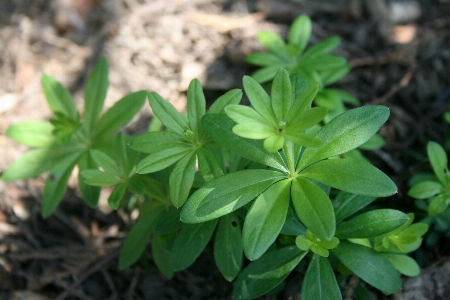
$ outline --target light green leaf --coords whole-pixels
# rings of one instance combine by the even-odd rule
[[[102,111],[107,92],[108,87],[109,83],[108,78],[108,65],[107,61],[103,56],[97,63],[87,80],[84,98],[85,98],[84,115],[84,119],[87,127],[90,132],[93,129],[96,122]]]
[[[273,111],[279,124],[281,122],[286,122],[286,117],[291,105],[292,89],[288,71],[285,69],[280,69],[275,76],[272,85],[271,96],[272,100],[271,102]]]
[[[338,285],[332,268],[327,258],[321,256],[315,253],[310,262],[303,281],[302,286],[302,299],[333,300],[338,300],[342,299],[341,293]]]
[[[438,215],[439,214],[444,212],[447,208],[449,204],[449,202],[446,198],[444,194],[441,194],[432,199],[428,206],[428,212],[430,216]]]
[[[377,198],[353,194],[341,191],[337,196],[333,202],[334,209],[336,218],[336,222],[339,223],[346,218],[357,212],[368,205],[373,202]]]
[[[196,191],[188,200],[182,209],[181,216],[181,220],[186,223],[194,223],[203,222],[217,218],[236,210],[255,198],[267,188],[274,183],[285,178],[283,174],[277,171],[254,169],[256,170],[245,170],[224,175],[213,180],[207,183],[201,188]]]
[[[303,131],[310,128],[318,123],[323,120],[323,119],[327,113],[327,109],[323,107],[313,107],[315,108],[308,109],[300,113],[294,117],[292,119],[287,125],[287,129],[294,131]]]
[[[218,227],[216,231],[214,245],[214,257],[216,264],[224,278],[230,282],[236,278],[242,266],[243,258],[243,252],[241,232],[241,226],[239,217],[235,213],[231,213],[224,216],[219,219]]]
[[[434,181],[423,181],[416,184],[409,190],[408,195],[414,198],[419,199],[426,199],[436,195],[437,194],[442,193],[444,188],[441,183]]]
[[[255,260],[262,256],[277,238],[286,219],[290,198],[290,180],[282,180],[274,184],[256,198],[249,210],[245,218],[243,229],[243,247],[247,258],[251,260]]]
[[[200,83],[197,79],[193,79],[190,83],[188,88],[187,95],[187,113],[189,124],[190,129],[194,132],[195,135],[200,135],[200,130],[202,129],[201,122],[201,117],[205,114],[206,108],[205,110],[206,102],[205,97]]]
[[[283,39],[277,34],[273,32],[267,31],[263,31],[263,32],[258,33],[257,38],[265,48],[272,52],[278,56],[282,59],[288,62],[289,62],[290,58],[290,56],[286,49],[286,45]]]
[[[273,79],[275,75],[281,67],[288,67],[288,66],[287,62],[286,65],[280,66],[279,65],[273,66],[264,67],[257,70],[251,75],[253,79],[257,82],[262,83],[269,81]]]
[[[67,189],[68,181],[71,174],[81,154],[82,153],[76,152],[62,158],[51,170],[45,181],[45,185],[44,190],[42,201],[42,216],[45,218],[52,214],[62,199]]]
[[[235,134],[244,138],[253,139],[263,139],[268,137],[272,135],[276,135],[278,133],[277,132],[276,128],[272,127],[272,126],[257,122],[246,122],[248,123],[239,124],[235,125],[232,130],[234,134]]]
[[[122,182],[123,180],[112,174],[108,173],[95,169],[86,169],[88,170],[83,170],[81,174],[84,179],[84,182],[89,185],[98,186],[111,186]]]
[[[52,133],[54,127],[49,122],[39,121],[35,121],[31,120],[29,121],[25,121],[18,124],[11,125],[6,131],[6,135],[11,138],[20,143],[26,145],[30,147],[36,147],[41,148],[50,146],[55,144],[56,140]]]
[[[172,165],[184,157],[184,156],[193,151],[193,149],[189,147],[178,146],[178,147],[169,148],[149,155],[143,159],[139,162],[136,168],[136,172],[140,174],[150,173],[158,171],[166,168]]]
[[[384,139],[378,134],[374,134],[369,140],[363,144],[359,146],[359,149],[366,150],[370,150],[379,149],[383,147],[385,143]]]
[[[260,123],[264,125],[267,125],[271,123],[268,121],[258,113],[252,108],[244,105],[228,105],[225,109],[226,115],[238,124],[243,123]]]
[[[334,118],[328,123],[317,133],[316,137],[320,139],[324,142],[323,146],[316,148],[307,148],[303,154],[300,162],[299,167],[303,167],[320,160],[347,152],[359,146],[367,141],[370,137],[374,135],[387,119],[389,115],[389,109],[384,106],[365,106],[350,110]]]
[[[380,253],[370,248],[356,244],[343,241],[337,247],[331,250],[346,267],[352,271],[362,279],[376,288],[388,294],[393,293],[401,289],[402,282],[394,266]]]
[[[276,126],[278,122],[273,111],[271,103],[271,98],[266,92],[261,85],[257,83],[254,79],[248,76],[244,76],[243,80],[243,84],[245,92],[251,104],[256,111],[267,120],[272,123],[272,125]]]
[[[218,220],[217,219],[197,224],[185,224],[183,228],[174,243],[171,254],[172,262],[175,271],[180,271],[185,269],[192,265],[197,258],[202,252],[211,238]]]
[[[75,103],[68,90],[52,77],[44,73],[41,78],[41,83],[42,89],[51,110],[52,110],[53,114],[60,113],[72,120],[76,120],[78,117],[78,111],[75,105]]]
[[[386,257],[400,273],[406,276],[413,277],[418,276],[420,273],[420,268],[416,261],[412,258],[406,255],[402,254],[401,254],[382,253],[384,257]]]
[[[195,151],[192,151],[184,156],[184,157],[177,162],[173,170],[170,175],[169,182],[171,200],[175,207],[180,207],[184,204],[187,199],[194,180],[195,172],[196,155]]]
[[[438,178],[444,186],[448,185],[446,173],[448,166],[448,161],[447,156],[444,149],[438,143],[430,141],[427,145],[427,153],[432,167],[434,172]]]
[[[111,208],[115,209],[115,210],[119,208],[121,200],[122,200],[127,190],[127,186],[126,183],[122,183],[118,185],[117,185],[111,193],[109,197],[108,198],[108,203]]]
[[[301,15],[295,19],[290,28],[288,35],[288,40],[289,44],[293,44],[299,48],[299,53],[303,52],[307,45],[311,35],[312,29],[312,23],[310,19],[307,15]]]
[[[242,90],[238,89],[234,89],[227,92],[216,100],[214,102],[210,107],[208,111],[208,113],[218,114],[220,113],[224,113],[224,110],[227,105],[236,104],[237,104],[241,101],[242,95]]]
[[[332,36],[332,37],[327,38],[309,48],[302,56],[302,60],[310,61],[312,59],[323,55],[329,52],[334,49],[338,46],[340,42],[340,38],[336,36]]]
[[[265,294],[274,288],[282,282],[298,264],[303,258],[307,252],[301,250],[294,246],[285,247],[266,254],[259,259],[251,263],[240,273],[233,290],[233,297],[236,299],[248,300],[253,299]]]
[[[123,244],[122,249],[120,253],[119,260],[119,269],[125,269],[129,267],[135,263],[141,256],[144,252],[153,229],[158,219],[164,210],[158,202],[153,202],[152,206],[152,210],[148,213],[139,217],[138,221],[136,223],[129,232]]]
[[[90,155],[94,162],[106,172],[116,176],[120,176],[121,172],[116,162],[105,153],[99,150],[91,149],[90,151]]]
[[[144,90],[129,94],[124,97],[118,101],[103,114],[98,121],[95,127],[95,132],[94,137],[105,135],[116,132],[125,126],[139,111],[142,107],[145,102],[148,92]]]
[[[324,144],[323,143],[322,141],[307,134],[301,133],[293,133],[290,131],[284,132],[284,136],[295,144],[299,146],[314,147],[318,147]]]
[[[334,236],[336,227],[333,207],[329,198],[321,188],[312,182],[304,178],[298,177],[292,182],[291,191],[291,195],[295,210],[301,222],[317,236],[322,240],[329,240]]]
[[[359,160],[341,159],[328,159],[316,163],[304,169],[300,172],[300,176],[304,176],[318,181],[322,183],[341,190],[351,193],[374,197],[384,197],[392,195],[397,192],[397,188],[393,181],[386,175],[378,169],[370,164]]]
[[[189,127],[187,123],[180,114],[171,103],[165,100],[158,94],[154,92],[150,92],[148,95],[149,102],[153,112],[158,118],[166,127],[174,132],[184,135],[184,129]]]
[[[275,134],[269,136],[265,139],[263,144],[265,149],[270,153],[274,153],[282,148],[284,144],[285,140],[284,136]]]
[[[257,53],[252,53],[245,58],[246,62],[258,66],[273,66],[275,65],[282,66],[286,65],[286,60],[281,58],[278,56],[272,53],[262,52],[255,52]]]
[[[206,131],[207,131],[217,144],[232,151],[241,156],[248,159],[283,171],[288,171],[279,153],[269,153],[264,149],[262,141],[245,139],[236,135],[231,131],[235,123],[225,115],[217,114],[207,114],[202,119],[202,123]]]
[[[373,210],[361,214],[345,222],[342,222],[338,227],[335,235],[340,239],[361,238],[373,238],[393,231],[408,223],[410,218],[405,214],[397,210],[389,209],[379,209]]]

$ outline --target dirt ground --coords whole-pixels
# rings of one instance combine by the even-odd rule
[[[261,30],[269,30],[285,35],[292,20],[300,14],[308,14],[313,20],[313,42],[336,34],[343,40],[336,52],[346,57],[354,69],[336,86],[354,95],[365,105],[382,104],[391,108],[390,119],[380,132],[387,142],[383,148],[366,154],[375,165],[391,176],[399,188],[400,193],[380,203],[408,212],[414,210],[414,203],[407,195],[407,179],[427,166],[424,162],[426,145],[430,139],[443,144],[449,139],[448,125],[442,115],[450,109],[450,0],[319,0],[168,0],[1,0],[0,8],[0,172],[28,149],[5,137],[7,126],[29,119],[45,120],[51,117],[40,88],[40,77],[43,72],[52,75],[68,87],[81,108],[85,80],[96,61],[102,56],[107,57],[110,67],[110,87],[106,102],[108,107],[127,93],[143,89],[156,91],[180,110],[185,109],[185,93],[190,79],[199,78],[203,85],[207,99],[211,101],[229,89],[241,87],[241,77],[256,70],[244,61],[246,54],[262,49],[255,37]],[[47,219],[40,217],[40,201],[43,188],[43,177],[31,180],[8,183],[0,182],[0,299],[231,299],[232,284],[225,281],[213,266],[212,249],[208,248],[191,269],[176,274],[172,280],[165,279],[152,265],[135,267],[122,271],[117,268],[117,260],[122,241],[133,221],[123,212],[109,209],[104,199],[96,211],[83,204],[76,189],[70,189],[56,213]],[[421,276],[405,280],[403,291],[389,297],[373,292],[373,299],[450,299],[450,240],[441,240],[438,247],[422,252],[420,260],[423,267]],[[298,299],[302,274],[299,270],[289,277],[283,290],[278,296],[267,295],[260,299]],[[145,130],[152,115],[147,104],[126,130],[135,134]],[[344,299],[353,299],[357,296],[356,277],[345,282]]]

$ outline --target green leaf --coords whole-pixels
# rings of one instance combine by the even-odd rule
[[[177,162],[170,176],[169,180],[170,194],[172,202],[176,208],[180,207],[184,204],[187,199],[194,180],[195,173],[196,153],[197,152],[193,151],[184,156],[184,157]]]
[[[148,154],[158,152],[172,148],[175,148],[181,146],[190,146],[186,141],[180,134],[168,131],[158,131],[156,132],[147,132],[139,135],[135,137],[130,141],[129,146],[132,149],[139,152],[148,153]]]
[[[86,184],[81,174],[86,170],[99,168],[90,156],[88,151],[85,151],[78,161],[79,174],[78,175],[78,185],[82,195],[86,203],[92,208],[96,208],[98,204],[100,193],[101,188],[97,186],[94,186]]]
[[[84,115],[84,119],[87,127],[89,131],[94,128],[96,122],[102,111],[107,92],[108,87],[109,83],[108,78],[108,65],[107,61],[103,56],[97,63],[89,77],[86,84],[84,99],[85,97]]]
[[[188,88],[187,95],[187,114],[189,122],[190,128],[196,136],[200,135],[200,130],[202,129],[201,122],[201,117],[205,114],[206,108],[205,110],[206,102],[205,97],[200,83],[197,79],[193,79],[190,83]]]
[[[363,144],[359,146],[359,149],[364,150],[370,150],[379,149],[383,147],[385,143],[384,139],[378,134],[374,134],[369,140]]]
[[[448,167],[448,161],[447,156],[444,149],[438,143],[434,142],[429,142],[427,145],[427,153],[432,167],[434,172],[440,181],[446,186],[448,184],[447,180],[446,171]]]
[[[152,257],[154,261],[158,268],[165,277],[169,279],[173,278],[174,272],[173,265],[171,259],[171,253],[170,249],[171,249],[175,239],[176,235],[174,234],[170,234],[166,235],[155,235],[152,240]]]
[[[343,222],[337,227],[336,235],[339,239],[362,238],[371,238],[385,234],[395,230],[408,223],[410,218],[405,214],[397,210],[389,209],[378,209],[376,210],[372,210],[361,214],[345,222]]]
[[[273,66],[275,65],[282,66],[286,64],[286,60],[281,58],[278,56],[272,53],[262,52],[254,52],[256,53],[252,53],[245,58],[246,62],[250,63],[257,66]]]
[[[262,83],[269,81],[273,79],[275,75],[281,67],[287,67],[287,63],[286,66],[278,66],[280,65],[264,67],[257,70],[252,74],[252,78],[257,82]]]
[[[139,162],[136,168],[136,172],[140,174],[150,173],[158,171],[166,168],[172,165],[178,161],[191,152],[193,149],[189,147],[181,146],[169,148],[149,155],[143,159]]]
[[[350,110],[334,118],[328,123],[317,133],[316,137],[320,139],[324,142],[323,146],[316,148],[307,148],[303,154],[300,162],[299,167],[303,167],[320,160],[347,152],[359,146],[367,141],[370,137],[374,135],[387,119],[389,115],[389,109],[384,106],[365,106]]]
[[[398,271],[402,274],[406,276],[413,277],[418,276],[420,273],[420,268],[416,261],[412,258],[406,255],[402,254],[401,254],[382,253],[384,257],[386,257]]]
[[[282,248],[266,254],[259,259],[251,263],[240,273],[233,290],[233,297],[236,299],[243,299],[241,300],[254,299],[265,294],[274,288],[282,282],[298,264],[303,258],[307,252],[301,250],[294,246]]]
[[[239,124],[235,125],[232,130],[234,134],[235,134],[244,138],[253,139],[264,139],[270,136],[278,134],[276,128],[272,127],[272,126],[257,122],[246,122],[248,123]]]
[[[402,282],[394,266],[381,254],[370,248],[356,244],[350,243],[342,240],[338,247],[331,250],[343,264],[362,279],[376,288],[388,294],[393,293],[401,289]]]
[[[280,69],[275,76],[272,85],[271,95],[272,99],[271,104],[272,104],[272,108],[278,122],[278,123],[286,121],[287,114],[291,106],[292,88],[290,80],[288,71],[285,69]]]
[[[252,108],[248,106],[242,105],[228,105],[225,109],[226,115],[238,124],[243,123],[259,123],[263,125],[268,126],[271,128],[269,122]]]
[[[105,153],[99,150],[92,149],[89,151],[91,157],[93,161],[107,173],[109,173],[116,176],[120,176],[121,172],[118,166],[116,161],[115,161]]]
[[[224,216],[219,219],[218,227],[216,231],[214,245],[214,257],[216,264],[224,278],[230,282],[236,278],[242,266],[243,260],[243,250],[241,232],[241,226],[239,217],[235,213],[231,213]]]
[[[287,211],[289,206],[290,196],[290,180],[281,180],[271,186],[256,198],[249,210],[245,218],[243,229],[243,242],[244,252],[249,260],[255,260],[262,256],[277,238],[286,219]]]
[[[164,235],[172,233],[177,231],[182,228],[183,224],[180,220],[180,210],[173,207],[172,207],[162,215],[160,219],[158,221],[154,229],[155,233],[159,235]]]
[[[292,181],[291,191],[291,195],[295,210],[301,222],[317,236],[322,240],[329,240],[334,236],[336,227],[333,207],[329,198],[321,188],[312,182],[304,178],[298,177]]]
[[[224,175],[213,180],[207,183],[201,188],[196,191],[188,200],[184,206],[181,213],[181,220],[186,223],[194,223],[203,222],[217,218],[236,210],[246,204],[257,196],[274,183],[285,178],[283,174],[279,172],[268,170],[263,170],[258,169],[254,170],[245,170]]]
[[[144,90],[129,94],[124,97],[118,101],[103,114],[98,121],[95,127],[95,132],[94,137],[96,137],[113,133],[123,128],[139,111],[142,107],[145,102],[148,92]]]
[[[251,104],[256,111],[267,120],[275,126],[277,125],[276,119],[271,103],[271,98],[266,92],[261,85],[257,83],[254,79],[248,76],[244,76],[243,80],[243,84],[245,92]]]
[[[217,220],[211,220],[211,221],[195,224],[185,224],[175,241],[173,246],[171,255],[173,266],[175,271],[180,271],[185,269],[192,265],[197,258],[202,252],[211,238],[217,223]]]
[[[238,89],[234,89],[227,92],[216,100],[214,102],[210,107],[208,111],[208,113],[218,114],[220,113],[224,113],[224,110],[227,105],[236,104],[237,104],[241,101],[242,95],[242,90]]]
[[[84,179],[84,182],[89,185],[96,186],[111,186],[122,182],[123,180],[112,174],[108,173],[95,169],[82,170],[81,175]]]
[[[310,262],[303,281],[302,286],[302,299],[315,299],[320,300],[324,299],[331,300],[337,299],[336,300],[342,299],[341,293],[338,285],[332,268],[327,258],[321,256],[315,253]]]
[[[41,78],[41,83],[42,89],[50,108],[54,114],[60,113],[69,118],[75,121],[78,117],[78,111],[75,105],[75,103],[68,90],[52,77],[44,73]]]
[[[441,183],[434,181],[423,181],[416,184],[409,190],[408,195],[414,198],[419,199],[426,199],[434,196],[442,192],[444,188]]]
[[[48,171],[66,157],[70,157],[75,153],[81,153],[81,150],[73,146],[75,145],[64,145],[62,146],[56,146],[48,148],[33,149],[27,152],[11,163],[3,173],[2,178],[3,181],[9,181],[32,178]]]
[[[151,212],[139,217],[138,221],[136,223],[129,232],[123,244],[121,252],[119,258],[119,269],[125,269],[129,267],[135,263],[141,256],[144,252],[153,229],[158,219],[163,211],[160,203],[155,202],[151,204],[153,209]]]
[[[127,186],[126,183],[121,183],[116,186],[108,198],[108,203],[110,207],[116,210],[119,208],[121,200],[122,200],[127,190]]]
[[[208,182],[215,178],[222,176],[224,174],[222,168],[214,157],[212,153],[203,147],[197,150],[198,161],[198,165],[199,171],[202,175],[206,183],[207,182]]]
[[[42,201],[42,216],[45,218],[52,214],[62,199],[67,189],[68,181],[71,174],[75,165],[81,154],[82,153],[77,152],[66,156],[59,161],[51,170],[45,181],[45,184]]]
[[[340,42],[340,38],[336,36],[332,36],[332,37],[327,38],[309,48],[303,55],[302,57],[302,61],[311,61],[312,59],[323,55],[329,52],[334,49],[338,46]]]
[[[337,55],[320,55],[306,59],[302,59],[301,63],[301,67],[304,69],[308,69],[309,68],[314,69],[319,71],[326,70],[324,71],[334,68],[338,68],[346,65],[347,63],[346,59],[344,57]]]
[[[283,39],[277,34],[273,32],[267,31],[263,31],[263,32],[258,33],[257,38],[265,48],[277,55],[284,60],[288,62],[289,62],[290,58],[290,56],[286,49],[286,45]]]
[[[327,109],[323,107],[313,107],[315,108],[308,109],[299,114],[292,118],[292,119],[287,125],[286,129],[294,131],[303,131],[310,128],[318,123],[323,120],[323,119],[327,113]]]
[[[309,166],[301,171],[299,175],[314,179],[322,183],[341,190],[351,193],[374,197],[384,197],[392,195],[397,192],[397,188],[393,181],[386,175],[378,169],[370,164],[362,161],[346,159],[330,159],[321,161]]]
[[[249,140],[238,136],[233,133],[232,129],[235,124],[232,120],[225,115],[215,114],[207,114],[202,119],[202,123],[204,127],[217,144],[232,151],[241,156],[248,159],[283,171],[288,171],[279,153],[269,153],[264,149],[262,141]]]
[[[328,86],[342,79],[343,78],[350,72],[351,68],[349,64],[344,64],[346,65],[340,66],[340,67],[327,70],[324,70],[320,72],[320,76],[323,86]],[[347,93],[340,90],[335,90],[341,93],[346,95],[344,101],[351,104],[357,105],[359,104],[359,100]]]
[[[285,140],[284,136],[276,134],[272,134],[265,139],[263,144],[265,149],[270,153],[274,153],[281,149],[283,146],[285,142]]]
[[[25,121],[18,124],[12,125],[6,130],[6,135],[11,138],[20,143],[26,145],[30,147],[36,147],[41,148],[50,146],[55,144],[56,140],[52,133],[54,128],[49,122],[39,121],[35,121],[31,120],[29,121]]]
[[[336,218],[336,222],[339,223],[346,218],[357,212],[368,205],[373,202],[377,198],[353,194],[341,191],[335,199],[333,203]]]
[[[295,99],[295,100],[292,105],[287,116],[286,121],[289,125],[291,123],[294,118],[298,120],[299,120],[298,116],[309,108],[310,108],[312,102],[317,93],[318,89],[318,85],[316,84],[312,84],[314,85],[310,85],[299,94]]]
[[[449,204],[449,202],[446,198],[444,194],[441,194],[432,199],[428,206],[428,214],[432,216],[437,215],[444,212],[447,208]]]
[[[184,129],[189,127],[187,123],[180,114],[171,103],[163,99],[161,96],[154,92],[150,92],[148,95],[149,102],[153,112],[156,116],[166,127],[174,132],[184,135]]]
[[[295,19],[295,20],[292,24],[289,31],[288,36],[288,40],[289,44],[292,44],[298,47],[300,54],[305,49],[307,45],[311,35],[312,29],[312,23],[310,19],[307,15],[302,15]]]
[[[285,222],[281,231],[280,232],[281,234],[295,236],[301,235],[305,235],[306,233],[306,228],[300,222],[296,216],[295,216],[292,208],[288,206],[288,210]]]

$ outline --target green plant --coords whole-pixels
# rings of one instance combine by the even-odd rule
[[[7,181],[31,178],[48,171],[42,201],[42,216],[47,217],[55,210],[64,195],[67,188],[69,178],[76,165],[79,171],[78,184],[85,201],[92,207],[97,206],[100,191],[99,187],[87,184],[81,175],[85,170],[101,166],[107,174],[100,176],[95,176],[94,181],[106,182],[116,184],[132,173],[136,157],[124,157],[122,150],[125,146],[125,138],[116,133],[129,122],[142,107],[146,99],[147,91],[140,91],[125,96],[103,114],[101,114],[108,86],[108,67],[106,59],[102,58],[95,67],[87,81],[84,98],[84,113],[82,119],[69,92],[51,76],[44,74],[41,79],[42,88],[48,104],[54,116],[49,122],[37,121],[28,121],[11,126],[6,132],[9,137],[21,143],[34,148],[13,162],[3,173],[2,180]],[[125,191],[119,185],[116,192],[112,197],[118,198]],[[121,161],[120,169],[115,165],[115,161]],[[110,199],[110,204],[118,201]],[[108,157],[114,157],[114,161]]]

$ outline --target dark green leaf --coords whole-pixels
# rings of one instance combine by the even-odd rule
[[[174,276],[174,271],[172,262],[171,257],[171,252],[170,250],[174,242],[176,235],[174,234],[169,234],[167,235],[155,235],[152,240],[152,256],[154,261],[158,268],[164,276],[170,279]]]
[[[171,174],[169,179],[170,195],[172,202],[176,208],[180,207],[184,204],[187,199],[194,180],[195,173],[196,157],[196,152],[194,151],[187,154],[181,159],[177,162]]]
[[[341,293],[338,285],[332,268],[327,258],[315,254],[311,260],[305,275],[302,285],[302,299],[310,299],[321,300],[325,299],[330,300],[338,300],[342,299]]]
[[[286,219],[290,198],[290,180],[281,180],[271,186],[256,198],[249,210],[244,221],[243,232],[243,247],[247,258],[251,260],[256,260],[267,251],[267,250],[277,238]]]
[[[448,167],[448,161],[447,156],[444,149],[438,143],[434,142],[429,142],[427,145],[427,153],[432,167],[434,172],[438,178],[440,182],[446,186],[448,185],[447,178],[445,172]]]
[[[41,78],[41,83],[42,89],[50,108],[55,115],[58,112],[71,119],[75,121],[78,117],[78,111],[75,105],[75,103],[68,90],[52,77],[44,73]]]
[[[126,183],[122,183],[118,185],[117,185],[111,193],[109,197],[108,198],[108,203],[111,208],[115,209],[115,210],[119,208],[121,200],[122,200],[127,190],[127,186]]]
[[[166,127],[174,132],[178,133],[183,135],[185,128],[189,128],[187,122],[182,118],[180,114],[171,103],[163,99],[161,96],[154,92],[150,92],[148,95],[149,102],[153,112],[158,118]]]
[[[286,235],[298,236],[299,235],[305,235],[306,233],[306,228],[303,226],[295,215],[291,207],[289,207],[285,223],[284,224],[280,233]]]
[[[105,58],[101,58],[97,63],[89,77],[86,84],[85,91],[85,96],[84,117],[86,124],[89,131],[93,129],[96,122],[102,111],[109,83],[108,78],[108,64]]]
[[[361,214],[347,221],[340,224],[336,232],[336,237],[341,239],[360,238],[373,238],[393,231],[408,223],[410,218],[405,214],[397,210],[389,209],[380,209],[376,210],[372,210]]]
[[[136,172],[140,174],[150,173],[158,171],[166,168],[174,164],[192,151],[191,147],[181,146],[177,146],[179,147],[170,148],[151,154],[146,157],[139,162],[136,168]]]
[[[285,178],[283,174],[279,172],[268,170],[258,170],[246,170],[233,173],[227,174],[211,181],[195,192],[188,200],[184,206],[181,213],[181,221],[188,223],[193,223],[202,222],[214,219],[236,210],[255,198],[267,188],[274,183]]]
[[[223,95],[218,98],[210,107],[208,111],[208,113],[218,114],[223,113],[224,113],[224,108],[228,105],[233,104],[237,104],[241,101],[242,95],[242,90],[238,89],[234,89],[227,92]]]
[[[78,175],[78,185],[81,192],[85,201],[90,207],[95,208],[97,207],[101,188],[97,186],[92,186],[85,183],[83,179],[81,174],[82,174],[84,170],[95,169],[99,168],[95,163],[90,156],[87,150],[80,158],[78,161],[79,174]]]
[[[373,202],[376,198],[353,194],[341,191],[336,198],[333,203],[336,218],[336,222],[339,223],[346,218],[357,212],[361,209],[365,207],[369,204]]]
[[[171,255],[173,266],[175,271],[180,271],[189,267],[197,258],[202,252],[211,238],[217,223],[217,219],[197,224],[185,224],[175,241],[173,246]]]
[[[56,140],[52,133],[54,128],[49,122],[39,121],[25,121],[18,124],[12,125],[6,130],[6,135],[11,138],[18,142],[31,147],[39,147],[37,148],[47,147],[55,144]]]
[[[140,216],[137,222],[129,232],[123,244],[121,252],[119,258],[119,269],[125,269],[129,267],[135,263],[141,256],[144,252],[153,229],[158,219],[163,211],[160,203],[155,202],[151,204],[154,209],[150,212],[142,216]]]
[[[209,133],[216,143],[230,150],[243,157],[283,171],[288,171],[279,153],[269,153],[264,149],[262,141],[252,140],[246,139],[233,134],[232,129],[235,124],[232,120],[225,115],[219,114],[207,114],[202,119],[202,123],[207,132]]]
[[[188,146],[189,144],[185,142],[187,142],[180,134],[168,131],[159,131],[155,132],[147,132],[137,136],[130,141],[129,146],[133,150],[145,153],[153,153],[162,151],[170,148],[174,148],[180,146]]]
[[[139,111],[142,107],[145,102],[148,92],[144,90],[145,91],[140,91],[129,94],[124,97],[117,102],[102,115],[98,121],[95,127],[95,136],[100,136],[116,132],[125,126]]]
[[[362,161],[346,159],[328,159],[316,163],[306,168],[299,173],[302,176],[308,177],[335,188],[351,193],[375,197],[384,197],[392,195],[397,192],[397,188],[393,181],[386,175],[378,169],[370,164]]]
[[[154,229],[155,233],[159,235],[164,235],[172,233],[178,231],[181,227],[182,229],[183,224],[180,220],[180,209],[175,209],[177,208],[172,207],[162,215],[160,219],[158,221]]]
[[[329,240],[334,237],[336,227],[333,207],[329,198],[321,188],[312,182],[304,178],[298,177],[292,182],[291,195],[295,210],[301,222],[317,236],[322,240]]]
[[[259,259],[251,263],[240,273],[233,290],[233,297],[236,299],[243,299],[241,300],[254,299],[265,294],[274,288],[283,281],[298,264],[306,254],[308,253],[299,249],[295,246],[289,246],[266,254]]]
[[[106,172],[112,174],[110,175],[120,176],[121,172],[116,162],[110,157],[105,153],[99,150],[91,149],[90,151],[90,155],[93,161]]]
[[[201,118],[205,113],[206,100],[200,83],[196,78],[190,82],[187,93],[187,114],[190,128],[196,136],[200,135],[200,129],[202,129],[201,122]]]
[[[198,162],[198,166],[199,170],[203,177],[206,183],[207,182],[208,182],[215,178],[222,176],[224,174],[222,168],[214,157],[212,153],[203,147],[197,150]]]
[[[238,274],[242,266],[243,258],[243,251],[240,220],[235,213],[230,213],[220,218],[215,236],[214,247],[214,257],[216,264],[224,278],[229,281],[234,280]]]
[[[361,245],[350,243],[342,240],[341,243],[335,248],[331,250],[343,264],[362,279],[376,288],[386,293],[390,294],[401,289],[401,280],[395,268],[382,254],[370,248]]]

